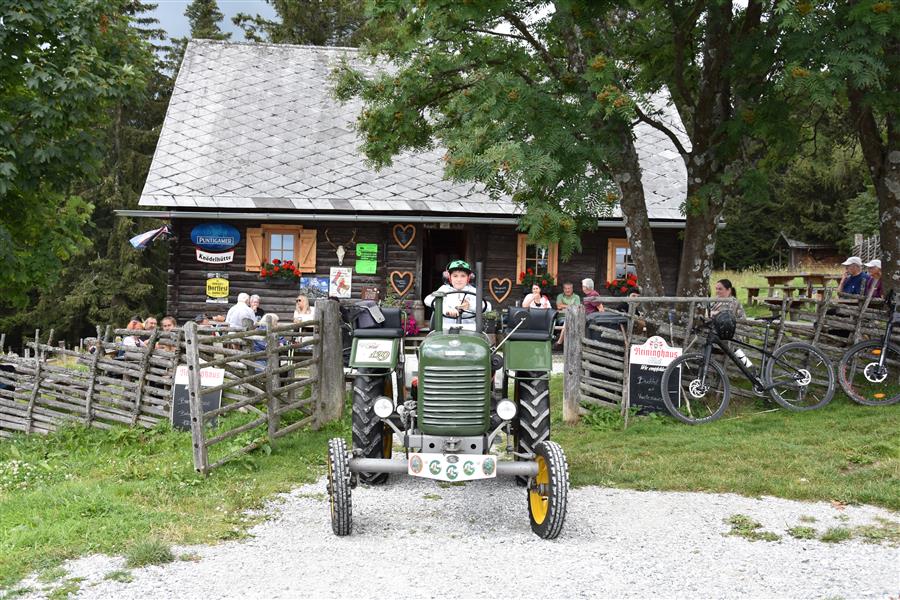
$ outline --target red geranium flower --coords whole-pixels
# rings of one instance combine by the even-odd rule
[[[628,288],[624,286],[623,285],[620,289],[620,292],[624,293],[628,291]]]
[[[273,259],[272,263],[275,265],[279,265],[281,261],[280,260],[276,258],[277,259]]]
[[[263,277],[266,277],[268,274],[267,270],[263,269],[260,274],[262,278]]]
[[[531,268],[527,268],[527,273],[529,274],[533,274],[533,269]]]
[[[273,271],[277,273],[280,269],[277,265],[276,263],[276,265],[273,270]]]
[[[542,281],[542,285],[547,285],[547,280],[545,279],[543,280]]]

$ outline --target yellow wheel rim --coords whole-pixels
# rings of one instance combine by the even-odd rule
[[[538,467],[538,472],[535,478],[535,487],[540,489],[533,489],[529,490],[529,504],[532,517],[537,525],[541,525],[546,519],[549,508],[549,500],[548,496],[550,479],[546,461],[542,456],[537,456],[536,460]]]

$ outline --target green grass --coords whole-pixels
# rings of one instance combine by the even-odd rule
[[[105,575],[104,579],[118,582],[123,583],[128,583],[132,582],[134,578],[130,571],[126,570],[115,570]]]
[[[754,403],[736,403],[732,418],[694,427],[681,424],[664,415],[631,418],[629,427],[623,431],[618,415],[588,418],[575,426],[566,426],[561,419],[561,377],[552,379],[553,437],[566,450],[573,486],[596,485],[643,490],[664,490],[733,492],[749,496],[767,495],[800,500],[834,500],[846,503],[868,503],[900,511],[900,463],[896,433],[900,428],[900,405],[874,408],[857,405],[838,393],[828,407],[798,414],[781,410],[762,413]]]
[[[73,427],[48,436],[29,436],[0,441],[0,589],[8,589],[29,572],[54,568],[66,559],[97,552],[122,555],[140,541],[157,540],[166,544],[196,544],[240,537],[253,520],[243,514],[247,509],[260,507],[266,499],[300,484],[313,481],[323,472],[327,438],[349,433],[345,423],[332,423],[318,432],[306,431],[280,439],[274,447],[218,469],[206,480],[192,469],[190,432],[171,431],[166,424],[152,430],[122,428],[106,431]]]
[[[0,442],[0,587],[9,589],[29,572],[52,569],[68,558],[99,552],[123,555],[142,541],[154,540],[166,545],[207,543],[241,537],[254,520],[243,513],[279,493],[315,479],[324,472],[326,439],[338,435],[349,436],[349,410],[345,419],[318,432],[306,431],[280,439],[277,444],[214,471],[207,480],[195,474],[191,466],[191,434],[167,428],[101,431],[74,427],[48,436],[19,437]],[[626,430],[619,415],[597,412],[576,427],[562,424],[561,377],[551,379],[553,438],[562,444],[568,456],[573,484],[651,490],[734,492],[749,496],[770,495],[794,499],[868,503],[900,510],[900,460],[895,439],[900,426],[900,406],[871,408],[852,404],[840,395],[825,409],[803,413],[773,412],[753,415],[760,407],[739,405],[734,418],[698,427],[685,426],[666,416],[632,417]],[[896,540],[896,523],[857,532],[860,538]],[[245,438],[233,442],[242,445],[250,440]]]
[[[163,564],[172,562],[176,559],[171,550],[170,545],[158,540],[144,540],[129,548],[126,554],[126,566],[130,568],[138,568],[149,565],[156,564]]]
[[[795,527],[788,529],[788,534],[797,539],[802,539],[806,540],[815,539],[817,536],[817,532],[814,527],[802,526],[795,526]]]
[[[829,529],[820,536],[820,541],[830,543],[837,543],[851,539],[853,532],[847,528],[837,527],[829,528]]]
[[[734,514],[724,521],[732,527],[728,535],[743,537],[751,541],[768,541],[772,542],[780,540],[781,536],[772,532],[763,530],[760,523],[745,515],[739,514]]]

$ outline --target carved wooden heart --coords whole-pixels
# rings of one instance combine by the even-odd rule
[[[498,304],[502,303],[509,295],[512,290],[512,280],[509,278],[491,278],[488,284],[489,292]]]
[[[414,276],[412,272],[408,271],[401,272],[399,271],[392,271],[389,276],[389,280],[392,287],[398,296],[402,297],[406,295],[413,286]]]
[[[393,236],[396,242],[401,249],[407,249],[413,242],[416,236],[416,226],[412,224],[403,225],[397,224],[393,228]]]

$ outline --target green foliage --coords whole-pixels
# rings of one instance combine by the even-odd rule
[[[809,540],[817,538],[817,532],[814,527],[804,526],[796,526],[788,529],[788,534],[795,539]]]
[[[852,244],[854,234],[869,236],[879,233],[879,204],[872,185],[868,185],[865,190],[848,201],[845,214],[844,225],[845,240],[848,245]]]
[[[128,583],[132,582],[134,578],[129,570],[116,570],[109,573],[104,576],[104,579],[118,582],[123,583]]]
[[[193,0],[187,7],[185,11],[185,15],[188,19],[190,25],[191,37],[195,39],[228,40],[231,36],[231,32],[223,33],[219,25],[224,17],[218,7],[216,0]]]
[[[724,521],[732,527],[728,535],[743,537],[751,541],[778,541],[782,537],[774,533],[762,529],[762,524],[747,516],[740,514],[734,514]]]
[[[4,291],[4,301],[22,307],[32,286],[46,286],[57,279],[66,261],[90,244],[82,228],[91,213],[92,205],[73,193],[73,184],[80,178],[96,177],[102,157],[102,124],[109,121],[109,108],[140,93],[146,81],[146,72],[153,58],[124,13],[125,0],[85,2],[78,0],[25,0],[0,7],[0,82],[0,257],[0,286]]]
[[[246,13],[240,13],[232,19],[234,23],[242,28],[247,39],[253,41],[269,41],[275,43],[316,45],[321,46],[358,46],[361,38],[361,29],[364,19],[363,0],[307,0],[301,3],[294,0],[266,0],[275,10],[278,19],[270,20],[258,14],[254,16]]]
[[[851,529],[840,527],[831,527],[819,537],[820,541],[828,543],[837,543],[851,539],[853,533]]]

